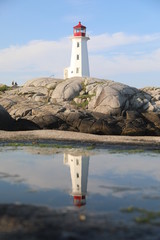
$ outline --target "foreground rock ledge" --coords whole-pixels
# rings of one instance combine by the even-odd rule
[[[89,78],[75,77],[68,80],[48,78],[41,78],[28,81],[23,87],[11,88],[4,92],[0,92],[0,130],[28,130],[51,129],[89,133],[103,135],[117,135],[140,136],[160,136],[160,88],[151,87],[142,89],[137,89],[124,84],[108,80],[93,78]]]
[[[109,214],[86,214],[81,211],[69,210],[53,210],[43,207],[30,206],[28,205],[0,204],[0,239],[7,240],[13,240],[17,239],[26,240],[30,239],[35,240],[43,240],[45,239],[50,240],[57,239],[55,240],[72,239],[79,240],[84,239],[91,240],[104,239],[116,240],[114,239],[133,240],[160,240],[160,235],[159,226],[145,225],[141,225],[130,223],[131,224],[126,223],[118,222],[112,219]]]
[[[20,141],[24,142],[29,141],[35,141],[33,140],[40,141],[50,142],[55,141],[63,141],[68,142],[68,141],[81,144],[82,143],[90,143],[108,145],[122,144],[129,145],[146,146],[155,147],[159,148],[160,144],[160,137],[148,136],[121,136],[101,135],[103,136],[98,135],[82,133],[74,132],[63,131],[53,130],[36,130],[32,131],[0,131],[0,142]]]

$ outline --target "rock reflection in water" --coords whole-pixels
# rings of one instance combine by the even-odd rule
[[[64,164],[69,166],[70,167],[70,171],[72,184],[72,191],[71,195],[73,196],[74,204],[76,206],[80,207],[86,204],[87,185],[88,179],[89,160],[89,156],[80,156],[68,154],[64,154]]]

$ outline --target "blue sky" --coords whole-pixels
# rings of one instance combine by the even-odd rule
[[[24,83],[29,79],[37,77],[53,75],[58,78],[63,78],[63,68],[70,65],[71,42],[69,38],[72,34],[72,27],[80,21],[87,27],[87,31],[90,37],[88,44],[90,68],[91,76],[101,78],[113,80],[137,87],[141,87],[153,85],[160,86],[160,8],[160,0],[0,0],[0,83],[10,84],[13,80],[18,82],[20,85]]]

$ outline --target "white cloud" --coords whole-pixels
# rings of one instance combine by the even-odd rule
[[[148,54],[137,55],[135,56],[121,55],[113,56],[112,58],[108,58],[102,55],[93,55],[90,57],[90,61],[91,71],[92,72],[94,76],[107,76],[107,73],[110,77],[112,75],[116,75],[124,73],[128,73],[149,72],[156,71],[160,72],[160,48]],[[94,65],[95,66],[97,67],[95,69]]]
[[[141,35],[143,36],[135,35],[129,35],[122,33],[124,32],[119,32],[111,35],[112,34],[107,34],[107,33],[95,36],[92,36],[92,41],[90,41],[89,46],[89,50],[94,52],[97,51],[102,51],[113,48],[114,47],[125,45],[135,44],[140,43],[144,43],[151,42],[156,40],[160,40],[160,33],[158,33],[150,35]]]
[[[88,44],[89,48],[90,70],[92,76],[103,78],[111,78],[116,75],[124,73],[152,72],[155,71],[160,72],[160,47],[158,44],[160,39],[160,33],[149,35],[137,36],[139,35],[127,35],[123,33],[116,33],[111,35],[107,34],[92,37]],[[37,41],[32,41],[25,45],[21,46],[11,46],[5,49],[0,50],[0,83],[6,79],[10,82],[12,79],[17,80],[21,79],[21,84],[29,78],[38,76],[44,76],[44,72],[48,76],[53,74],[57,77],[63,77],[63,68],[70,65],[71,42],[68,38],[64,38],[58,41],[45,41],[41,40]],[[153,44],[153,48],[149,51],[147,47],[142,50],[131,48],[135,44],[139,44],[144,47],[149,42]],[[123,46],[128,45],[132,53],[122,54],[118,48],[123,45]],[[110,54],[109,50],[114,48],[116,48],[114,54]],[[159,48],[154,48],[154,42]]]
[[[69,46],[70,48],[69,42],[70,41],[65,38],[61,40],[56,42],[57,41],[34,41],[30,42],[26,45],[22,46],[12,46],[6,49],[0,51],[0,71],[22,71],[26,70],[31,71],[39,71],[40,69],[43,71],[52,71],[53,68],[56,72],[57,72],[61,70],[62,66],[67,62],[69,55]]]

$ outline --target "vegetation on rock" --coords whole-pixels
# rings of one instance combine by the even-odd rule
[[[151,211],[141,208],[139,208],[132,206],[129,207],[124,209],[121,209],[122,212],[127,213],[138,213],[138,216],[134,217],[135,222],[141,224],[150,224],[154,225],[152,224],[159,225],[160,223],[160,213],[159,211],[155,212],[156,211]]]
[[[6,85],[0,85],[0,92],[4,92],[11,89],[12,88]]]

